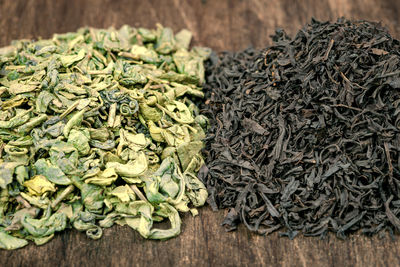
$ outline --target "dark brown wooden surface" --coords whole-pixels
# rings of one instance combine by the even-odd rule
[[[400,1],[396,0],[315,0],[303,1],[299,0],[269,1],[254,0],[242,1],[209,0],[175,1],[148,1],[144,0],[130,1],[103,0],[99,1],[61,0],[42,0],[38,1],[0,0],[0,46],[8,45],[12,39],[27,38],[49,37],[54,33],[73,31],[82,26],[106,27],[127,24],[135,26],[154,27],[155,23],[159,22],[176,30],[187,28],[194,33],[194,43],[208,46],[219,51],[245,48],[249,45],[264,47],[270,42],[269,37],[277,27],[285,28],[289,34],[293,34],[312,17],[324,20],[334,20],[338,17],[345,16],[349,18],[381,21],[396,37],[400,37]],[[224,211],[213,213],[209,207],[201,208],[200,215],[194,218],[189,215],[184,215],[182,234],[174,239],[162,242],[144,240],[136,233],[127,227],[115,227],[105,230],[103,238],[97,241],[87,239],[85,234],[71,231],[57,235],[52,241],[40,247],[31,244],[25,248],[15,251],[0,251],[0,266],[166,266],[324,266],[400,266],[400,241],[393,241],[389,238],[382,239],[353,236],[344,242],[332,235],[327,240],[299,237],[292,241],[274,234],[269,236],[258,236],[250,233],[242,227],[237,232],[227,233],[219,225],[223,218]]]

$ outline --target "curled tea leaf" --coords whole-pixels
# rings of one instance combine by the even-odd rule
[[[132,178],[137,177],[143,174],[144,174],[148,167],[148,165],[146,157],[144,153],[139,153],[139,155],[133,162],[125,164],[123,164],[116,162],[109,162],[106,164],[106,168],[114,168],[117,174],[124,177]]]
[[[119,186],[113,189],[110,193],[112,195],[118,197],[121,202],[127,202],[131,200],[135,200],[135,195],[131,188],[127,185],[123,185],[125,186]]]
[[[29,242],[25,240],[20,238],[15,237],[4,232],[0,230],[0,248],[10,250],[17,249],[26,246],[28,243]]]
[[[85,180],[85,183],[89,183],[104,186],[108,186],[114,183],[118,178],[118,176],[114,168],[108,168],[103,171],[99,172],[96,176],[92,177],[89,178]]]
[[[68,137],[69,134],[72,128],[72,127],[80,125],[83,119],[83,116],[86,111],[85,109],[84,109],[80,111],[75,113],[70,119],[67,123],[64,128],[63,133],[65,137]]]
[[[28,188],[29,193],[33,195],[41,195],[46,192],[55,192],[56,190],[53,183],[46,179],[46,177],[42,175],[36,175],[31,179],[27,181],[25,181],[23,185]]]
[[[84,59],[86,54],[84,49],[82,49],[75,55],[70,55],[60,56],[60,59],[61,63],[64,67],[68,67],[73,64],[83,59]]]
[[[61,231],[64,230],[67,224],[67,218],[65,214],[61,213],[55,213],[49,217],[45,217],[41,219],[34,219],[30,217],[26,216],[22,218],[21,223],[26,231],[30,234],[35,237],[43,237],[48,236],[53,234],[57,231]]]
[[[54,183],[55,184],[63,185],[67,185],[71,184],[71,181],[58,166],[53,165],[49,162],[44,159],[39,159],[34,165],[35,168],[38,174],[46,177],[46,179]]]
[[[154,239],[158,239],[162,240],[171,238],[176,236],[180,234],[181,222],[181,220],[177,210],[175,209],[170,205],[166,203],[161,203],[159,207],[161,208],[155,212],[157,214],[163,217],[167,217],[170,221],[171,227],[170,229],[152,229],[149,234],[149,238]]]
[[[15,169],[19,166],[23,164],[24,163],[18,162],[0,162],[0,187],[4,189],[6,189],[6,186],[12,182]]]
[[[79,130],[72,129],[69,133],[68,138],[68,143],[72,144],[78,151],[80,155],[84,156],[88,154],[90,150],[89,139],[90,141],[90,134],[88,130],[83,130],[79,131]]]

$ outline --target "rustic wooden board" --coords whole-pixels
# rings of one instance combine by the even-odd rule
[[[73,31],[82,26],[106,27],[127,24],[135,26],[153,27],[159,22],[176,30],[187,28],[194,33],[194,43],[208,46],[219,51],[245,48],[249,45],[263,47],[270,43],[269,37],[276,27],[286,28],[289,34],[293,34],[312,17],[324,20],[334,20],[338,17],[345,16],[349,18],[381,21],[396,37],[400,37],[400,1],[396,0],[313,0],[303,1],[289,0],[279,1],[275,0],[265,1],[257,0],[239,1],[212,0],[172,1],[128,1],[103,0],[99,1],[59,0],[38,0],[34,1],[12,0],[0,0],[0,46],[7,45],[12,39],[27,38],[50,37],[53,33]],[[168,265],[179,266],[257,266],[261,265],[274,266],[398,266],[400,262],[400,241],[394,241],[389,238],[381,239],[377,237],[371,238],[356,235],[343,242],[332,235],[326,240],[299,237],[292,241],[274,234],[265,237],[252,234],[242,227],[236,232],[227,233],[219,225],[223,218],[224,211],[214,213],[208,206],[200,210],[200,216],[194,218],[189,215],[184,215],[182,234],[177,238],[167,241],[146,241],[135,232],[127,227],[115,227],[105,230],[103,238],[97,241],[87,239],[85,234],[71,231],[57,235],[52,241],[40,247],[31,244],[25,248],[15,251],[0,251],[0,266],[109,266],[113,265],[150,266]]]

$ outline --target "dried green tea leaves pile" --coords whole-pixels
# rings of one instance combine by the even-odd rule
[[[84,28],[75,33],[57,34],[52,39],[35,41],[23,40],[13,42],[11,46],[0,49],[0,236],[0,248],[13,249],[26,245],[28,240],[32,240],[37,244],[42,244],[50,240],[56,232],[72,227],[95,239],[101,238],[102,229],[117,224],[130,226],[146,238],[166,239],[180,234],[181,220],[178,212],[190,212],[196,216],[196,208],[204,204],[208,194],[205,187],[197,177],[197,173],[203,162],[201,154],[207,119],[201,115],[193,101],[204,96],[201,86],[204,81],[204,62],[211,52],[205,48],[195,47],[188,51],[192,33],[185,30],[173,35],[171,29],[160,26],[155,30],[139,29],[124,26],[118,30],[112,29],[105,30]],[[170,229],[157,229],[153,224],[165,220],[169,221]]]
[[[362,21],[356,22],[340,19],[335,23],[312,21],[291,38],[282,31],[277,31],[273,37],[274,45],[262,51],[250,49],[236,53],[223,53],[206,67],[208,75],[206,88],[210,95],[209,105],[205,105],[205,114],[210,117],[211,126],[206,143],[207,165],[200,172],[200,176],[207,185],[210,196],[209,202],[213,208],[230,208],[223,224],[230,230],[235,229],[239,223],[244,223],[249,230],[262,234],[270,233],[281,228],[282,235],[292,238],[298,234],[323,237],[330,231],[342,238],[358,230],[367,235],[390,233],[400,230],[400,42],[392,38],[388,32],[379,25]]]

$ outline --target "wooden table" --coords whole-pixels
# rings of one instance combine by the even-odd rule
[[[187,28],[194,33],[194,43],[208,46],[218,51],[243,49],[249,45],[264,47],[270,43],[270,37],[276,27],[282,27],[292,35],[312,17],[324,20],[334,20],[338,17],[345,16],[349,18],[381,21],[395,37],[400,37],[400,1],[396,0],[316,0],[302,1],[290,0],[276,1],[247,0],[229,1],[222,0],[162,1],[126,0],[122,1],[106,0],[99,1],[61,0],[54,1],[50,0],[25,1],[21,0],[0,0],[0,46],[8,45],[12,39],[27,38],[49,37],[54,33],[73,31],[82,26],[106,27],[127,24],[135,26],[152,27],[159,22],[176,30]],[[400,265],[400,241],[393,241],[389,238],[382,239],[354,235],[344,242],[331,235],[327,240],[299,237],[292,241],[285,238],[280,238],[276,233],[269,236],[259,236],[249,233],[243,226],[236,232],[226,233],[220,225],[225,211],[214,213],[208,206],[200,209],[200,215],[194,218],[189,215],[184,215],[182,234],[176,238],[165,242],[143,240],[136,232],[127,227],[115,227],[105,230],[103,238],[97,241],[88,240],[83,232],[71,231],[59,234],[50,242],[40,247],[31,244],[24,248],[16,251],[0,251],[0,266],[48,266],[118,266],[122,265],[141,266],[234,266],[238,265],[251,266],[267,265],[300,266],[392,266]]]

